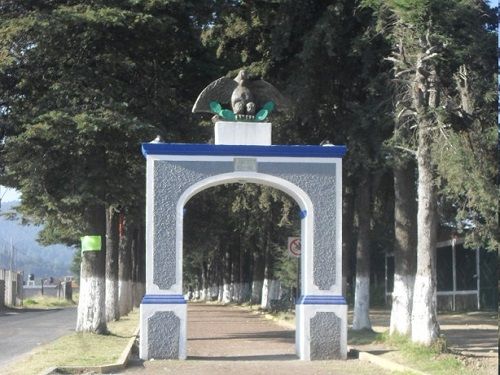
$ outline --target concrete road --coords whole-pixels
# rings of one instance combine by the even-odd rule
[[[10,310],[0,312],[0,368],[5,366],[16,357],[29,352],[38,346],[52,341],[61,336],[71,332],[75,329],[77,312],[76,307],[52,310]]]

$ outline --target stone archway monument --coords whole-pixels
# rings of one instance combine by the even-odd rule
[[[241,94],[243,104],[231,99],[232,111],[223,109],[220,103],[202,96],[217,80],[201,93],[194,110],[200,102],[209,101],[210,111],[217,114],[215,126],[215,144],[179,144],[153,143],[143,144],[142,150],[147,162],[146,211],[146,293],[140,306],[140,358],[145,359],[185,359],[187,355],[187,307],[183,292],[183,209],[187,201],[198,192],[216,185],[230,183],[255,183],[271,186],[285,192],[295,200],[301,209],[301,275],[302,295],[296,303],[296,353],[303,360],[345,359],[347,355],[347,307],[342,292],[341,226],[342,204],[342,158],[346,150],[344,146],[295,146],[271,145],[271,124],[263,121],[276,105],[284,107],[283,102],[276,92],[264,105],[259,101],[261,94],[256,87],[254,96]],[[245,85],[247,78],[241,71],[235,81],[237,85],[229,83],[232,98],[238,95],[238,88]],[[220,101],[225,105],[228,101],[227,96]]]

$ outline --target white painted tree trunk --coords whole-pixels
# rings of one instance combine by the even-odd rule
[[[233,292],[231,298],[232,301],[234,302],[238,302],[240,301],[241,291],[241,283],[231,283]]]
[[[422,52],[417,59],[417,66],[413,91],[413,99],[415,108],[417,112],[417,124],[418,142],[417,155],[418,177],[417,248],[417,266],[414,289],[412,315],[412,342],[430,346],[439,337],[439,326],[437,320],[436,270],[436,247],[438,222],[437,209],[437,201],[434,183],[434,177],[432,159],[432,147],[436,130],[431,115],[439,103],[439,89],[437,83],[437,73],[434,66],[425,61],[426,52]],[[422,74],[425,70],[429,74]]]
[[[271,288],[272,280],[265,278],[262,284],[262,291],[261,308],[265,309],[269,309],[270,307]]]
[[[371,322],[369,316],[370,292],[370,282],[369,277],[363,276],[356,276],[355,295],[354,314],[352,330],[371,329]]]
[[[417,243],[416,218],[417,207],[416,202],[415,179],[415,172],[414,163],[397,157],[393,170],[394,178],[394,191],[395,195],[394,218],[395,241],[394,246],[394,262],[395,266],[394,275],[394,283],[392,297],[392,306],[390,322],[390,334],[397,334],[406,336],[411,334],[411,317],[412,309],[413,289],[415,278],[416,250]],[[399,134],[404,130],[399,129]]]
[[[103,246],[101,251],[89,251],[83,252],[82,256],[80,276],[80,293],[78,307],[76,329],[77,332],[90,332],[100,334],[107,333],[105,299],[105,241],[101,240]],[[87,221],[90,227],[87,232],[91,235],[99,235],[104,239],[106,228],[105,211],[104,207],[98,206],[91,206],[85,213]]]
[[[223,285],[218,285],[218,292],[217,301],[220,303],[224,302],[223,301],[224,290]]]
[[[430,136],[428,126],[426,131],[419,131],[419,148],[417,156],[419,176],[418,181],[418,207],[417,220],[418,224],[417,235],[418,240],[417,251],[417,268],[414,289],[412,315],[412,342],[429,346],[439,337],[439,326],[437,320],[436,269],[435,258],[437,231],[437,205],[434,187],[430,154]]]
[[[358,219],[358,237],[356,251],[356,273],[355,296],[353,324],[353,330],[371,329],[371,322],[369,317],[370,299],[370,215],[370,186],[371,180],[368,171],[363,171],[362,179],[356,192],[356,211]]]
[[[119,288],[119,297],[120,315],[123,316],[128,314],[132,309],[133,304],[132,303],[132,280],[119,280],[118,286]]]
[[[218,297],[219,292],[219,288],[218,284],[213,284],[210,289],[210,300],[216,300]]]
[[[261,280],[257,280],[252,282],[251,300],[252,304],[257,304],[261,303],[262,293],[263,287],[263,283]]]
[[[105,333],[106,329],[105,320],[106,322],[105,311],[105,280],[103,276],[91,276],[87,277],[81,277],[80,282],[80,291],[78,309],[76,332],[84,332]]]
[[[226,304],[231,302],[231,285],[227,283],[224,283],[223,288],[222,303]]]
[[[271,282],[271,289],[269,301],[275,300],[279,300],[280,299],[281,291],[281,282],[278,280],[273,279]]]
[[[120,316],[119,307],[119,295],[118,280],[106,278],[106,284],[105,288],[106,292],[106,321],[113,321],[118,320]]]
[[[412,310],[413,288],[415,277],[412,275],[408,275],[404,276],[399,274],[394,274],[394,287],[392,295],[392,306],[390,322],[390,334],[410,335],[411,331],[411,318]]]

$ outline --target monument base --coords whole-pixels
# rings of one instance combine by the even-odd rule
[[[296,352],[301,360],[322,360],[343,359],[347,359],[347,306],[342,296],[302,296],[296,306],[296,321],[298,322],[296,330]]]
[[[215,123],[215,145],[271,145],[271,123],[253,122],[240,122],[220,121]]]
[[[187,350],[186,346],[187,338],[187,307],[185,299],[182,295],[146,295],[143,300],[140,306],[140,336],[139,355],[142,360],[157,359],[186,359],[187,355]]]

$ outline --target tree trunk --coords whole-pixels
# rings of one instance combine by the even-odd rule
[[[261,308],[265,309],[269,309],[272,295],[272,281],[273,276],[272,263],[272,255],[270,245],[271,245],[270,236],[270,230],[268,229],[266,237],[265,247],[264,245],[265,252],[264,259],[265,259],[264,272],[264,278],[262,286],[262,291]]]
[[[433,143],[433,113],[439,102],[439,91],[437,87],[437,75],[435,67],[424,61],[425,52],[417,58],[417,66],[413,91],[413,101],[417,114],[418,147],[417,152],[418,179],[417,246],[417,268],[414,288],[412,318],[412,341],[425,345],[430,345],[439,337],[439,326],[437,320],[436,270],[436,244],[438,220],[437,211],[437,199],[434,184],[431,148]]]
[[[342,219],[342,293],[344,297],[346,297],[352,272],[350,265],[350,257],[352,245],[354,213],[354,197],[352,193],[352,189],[349,187],[345,187],[344,191]]]
[[[252,284],[251,304],[258,304],[261,302],[263,286],[264,272],[264,258],[259,250],[260,249],[255,249],[253,253]]]
[[[118,302],[118,244],[119,240],[118,229],[119,215],[113,206],[106,209],[106,321],[114,321],[119,319],[120,317]]]
[[[227,303],[231,302],[231,292],[230,288],[231,280],[231,259],[230,250],[226,249],[224,258],[223,277],[222,299],[222,303]]]
[[[356,209],[358,220],[358,237],[356,251],[356,275],[355,298],[353,322],[353,330],[371,329],[371,324],[369,316],[370,298],[370,182],[368,173],[363,171],[364,176],[358,188],[357,197],[357,205]]]
[[[437,205],[431,158],[431,147],[432,141],[431,124],[420,123],[418,129],[418,149],[417,153],[418,173],[418,204],[417,221],[418,225],[417,266],[413,299],[412,320],[412,341],[425,345],[431,345],[439,336],[439,326],[437,321],[436,280],[436,243],[438,219],[437,214]]]
[[[78,332],[90,332],[100,334],[107,333],[105,305],[105,267],[106,253],[105,249],[106,215],[104,207],[97,205],[88,209],[86,214],[89,225],[88,234],[101,236],[102,242],[102,249],[99,251],[86,251],[82,253],[80,280],[80,292],[76,330]]]
[[[394,275],[394,284],[392,296],[392,306],[390,324],[390,334],[410,335],[411,331],[411,314],[412,308],[413,288],[415,277],[415,272],[417,235],[416,230],[416,203],[415,180],[415,172],[414,163],[408,161],[406,162],[400,160],[394,168],[394,182],[395,204],[394,210],[395,230],[394,257],[395,270]]]
[[[132,309],[132,294],[131,271],[131,250],[133,239],[134,230],[130,221],[123,214],[121,217],[121,229],[119,245],[119,310],[121,316],[127,315]]]
[[[145,231],[145,226],[143,221],[139,227],[137,249],[137,296],[137,300],[136,305],[138,308],[146,291],[146,261],[145,254],[146,256]]]

